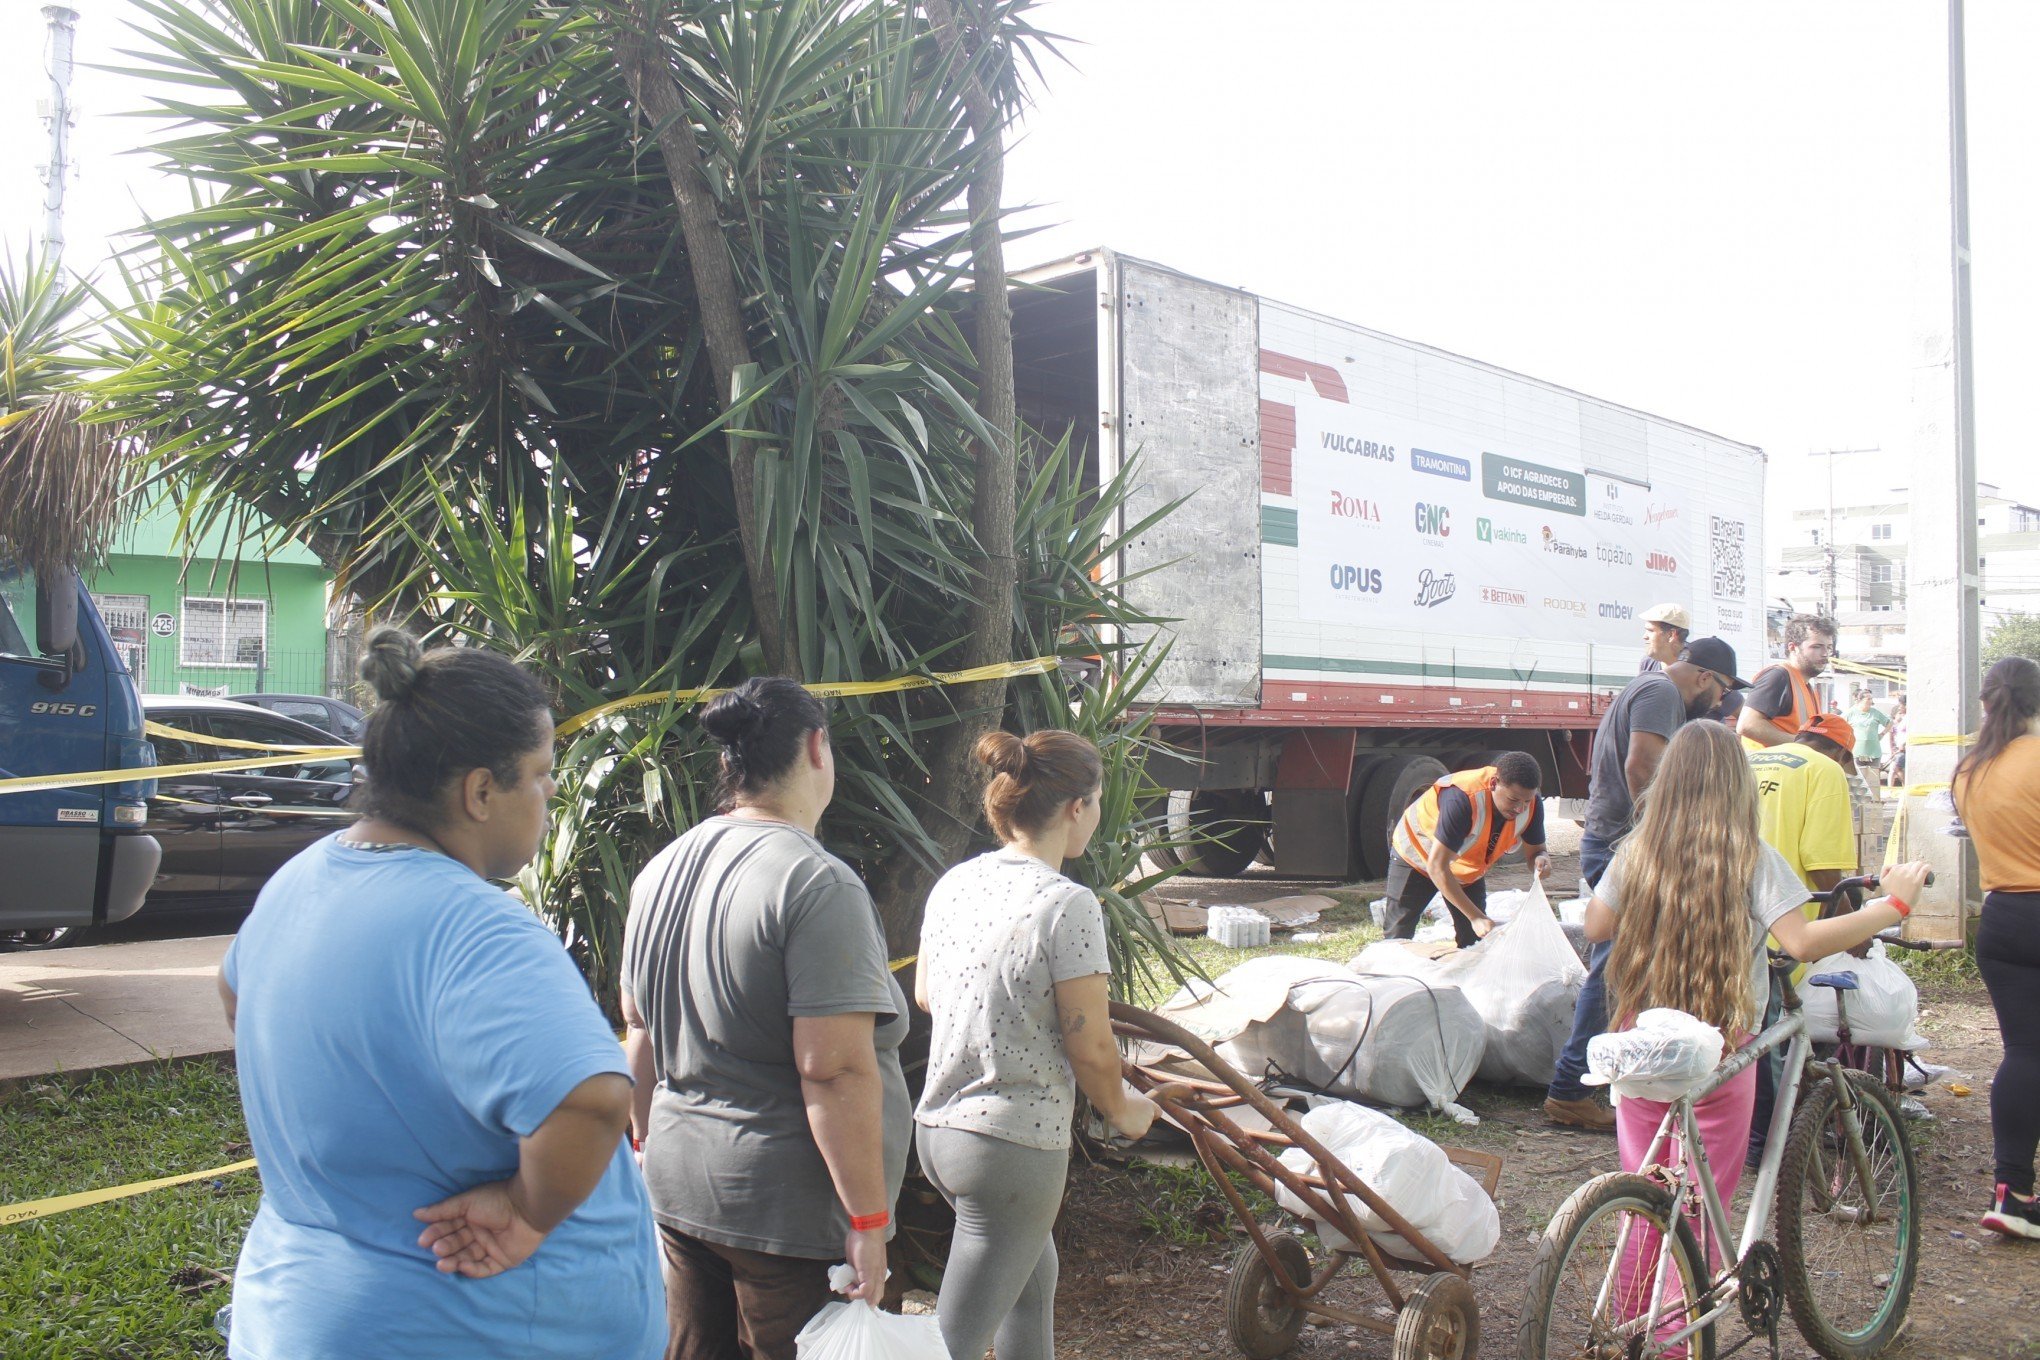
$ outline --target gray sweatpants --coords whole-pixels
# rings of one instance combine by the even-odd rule
[[[917,1125],[919,1161],[930,1180],[955,1210],[957,1222],[937,1306],[939,1327],[952,1360],[981,1360],[995,1342],[998,1360],[1052,1360],[1054,1352],[1053,1306],[1059,1264],[1051,1232],[1061,1204],[1069,1160],[1068,1150],[1043,1151],[971,1131]]]

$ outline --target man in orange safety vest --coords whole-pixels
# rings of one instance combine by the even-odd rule
[[[1784,636],[1786,660],[1760,670],[1744,696],[1736,727],[1739,736],[1771,748],[1791,741],[1824,713],[1822,702],[1810,682],[1827,670],[1835,652],[1836,630],[1833,621],[1819,615],[1803,614],[1792,617],[1786,624]]]
[[[1395,855],[1387,882],[1386,937],[1409,939],[1433,894],[1441,894],[1450,906],[1457,943],[1463,948],[1486,936],[1493,926],[1485,912],[1487,872],[1518,845],[1540,879],[1548,873],[1539,768],[1534,758],[1522,752],[1503,753],[1494,765],[1450,774],[1435,782],[1402,816],[1391,839]]]

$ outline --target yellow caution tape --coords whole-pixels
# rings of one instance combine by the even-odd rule
[[[211,773],[240,771],[330,759],[355,759],[362,753],[358,746],[277,747],[197,734],[151,722],[144,729],[155,735],[229,748],[293,753],[232,760],[0,779],[0,795],[92,786]],[[1024,661],[1000,663],[956,672],[939,672],[875,681],[809,684],[803,687],[820,697],[854,697],[1044,673],[1059,665],[1056,656],[1043,656]],[[694,702],[727,692],[727,688],[699,688],[638,694],[596,706],[559,723],[555,734],[563,738],[599,719],[628,708],[666,702]]]
[[[1836,670],[1844,672],[1872,676],[1902,683],[1908,678],[1905,672],[1865,665],[1841,659],[1835,659],[1831,663]]]
[[[900,959],[889,961],[888,966],[890,972],[899,972],[916,961],[918,955],[911,955]]]
[[[0,1207],[0,1227],[49,1216],[92,1205],[135,1196],[162,1188],[227,1175],[254,1168],[257,1162],[251,1158],[218,1168]]]
[[[876,681],[809,684],[803,687],[820,698],[860,697],[944,685],[964,684],[1048,672],[1058,665],[1058,657],[1046,656],[1023,661],[1001,663],[955,672],[940,672]],[[727,693],[727,687],[660,691],[631,696],[602,704],[561,722],[555,730],[562,738],[604,717],[629,708],[667,702],[692,703]]]
[[[1974,744],[1976,737],[1971,734],[1931,734],[1927,735],[1908,736],[1905,743],[1909,746],[1927,746],[1950,745],[1964,746]]]
[[[332,745],[263,743],[199,734],[151,720],[144,723],[145,733],[150,736],[184,741],[199,745],[264,752],[301,752],[331,750]]]

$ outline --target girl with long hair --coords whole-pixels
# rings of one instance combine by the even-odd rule
[[[1847,915],[1811,922],[1798,910],[1808,893],[1784,856],[1760,840],[1757,787],[1741,743],[1725,726],[1690,722],[1673,737],[1640,808],[1638,822],[1593,893],[1585,923],[1589,940],[1614,940],[1607,972],[1614,1029],[1627,1028],[1643,1010],[1671,1007],[1721,1029],[1731,1051],[1746,1044],[1759,1028],[1768,992],[1767,932],[1794,957],[1807,962],[1852,948],[1906,918],[1926,881],[1925,863],[1902,864],[1884,875],[1886,895]],[[1756,1094],[1755,1064],[1695,1105],[1695,1113],[1721,1201],[1729,1202],[1742,1175]],[[1617,1111],[1618,1152],[1624,1171],[1638,1171],[1668,1104],[1625,1096]],[[1655,1257],[1655,1244],[1639,1241],[1626,1258],[1638,1268]],[[1648,1281],[1629,1280],[1623,1297],[1648,1299]]]
[[[1073,733],[1046,729],[1024,738],[998,730],[980,739],[975,755],[993,773],[983,797],[986,819],[1003,846],[949,870],[930,893],[919,950],[915,997],[933,1018],[924,1094],[915,1115],[920,1163],[958,1220],[937,1308],[940,1331],[954,1360],[980,1360],[995,1341],[998,1360],[1051,1360],[1058,1260],[1051,1232],[1062,1202],[1077,1087],[1116,1130],[1130,1139],[1145,1135],[1156,1113],[1153,1103],[1124,1083],[1109,1018],[1107,939],[1101,905],[1091,890],[1061,874],[1062,864],[1083,852],[1098,824],[1102,761],[1094,745]]]
[[[1999,1021],[2005,1053],[1989,1096],[1994,1140],[1994,1193],[1981,1225],[2009,1237],[2040,1241],[2040,1208],[2034,1201],[2036,1144],[2040,1144],[2040,665],[2025,657],[2009,657],[1991,666],[1981,690],[1983,717],[1975,746],[1958,763],[1952,782],[1958,813],[1976,847],[1985,900],[1975,946],[1976,958]]]

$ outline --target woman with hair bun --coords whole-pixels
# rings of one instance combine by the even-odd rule
[[[628,1065],[561,943],[526,907],[487,880],[511,877],[535,855],[547,824],[553,727],[544,690],[514,663],[476,646],[422,652],[410,635],[386,626],[372,632],[361,672],[380,698],[364,733],[366,811],[354,825],[303,850],[270,879],[223,961],[218,985],[236,1040],[238,1083],[262,1182],[262,1201],[244,1242],[234,1283],[230,1355],[238,1360],[338,1360],[375,1355],[654,1358],[665,1337],[646,1195],[623,1138],[631,1106]]]
[[[1997,661],[1986,673],[1981,690],[1983,717],[1975,746],[1959,761],[1952,782],[1958,813],[1975,845],[1985,897],[1974,953],[1999,1022],[2005,1055],[1989,1090],[1995,1162],[1991,1206],[1981,1220],[1983,1227],[2012,1238],[2040,1241],[2040,1205],[2035,1202],[2035,1154],[2040,1141],[2040,664],[2017,655]]]
[[[663,1250],[673,1360],[793,1360],[798,1332],[829,1299],[828,1267],[845,1258],[859,1275],[851,1297],[878,1301],[884,1289],[891,1213],[904,1173],[912,1111],[897,1051],[909,1025],[905,999],[888,970],[880,921],[862,881],[815,837],[834,790],[835,768],[823,704],[793,679],[755,678],[716,698],[701,715],[702,727],[721,745],[722,808],[657,855],[635,881],[625,936],[623,1009],[637,1097],[632,1119]]]
[[[1083,853],[1098,825],[1102,762],[1093,744],[1067,731],[1043,730],[1022,738],[997,730],[980,739],[975,756],[993,772],[982,799],[986,819],[1003,846],[949,870],[933,889],[924,916],[916,984],[917,1002],[934,1017],[924,1094],[915,1115],[921,1166],[956,1211],[957,1225],[937,1306],[941,1332],[954,1360],[980,1360],[995,1341],[998,1360],[1046,1360],[1054,1354],[1053,1309],[1058,1263],[1051,1233],[1066,1182],[1075,1088],[1126,1138],[1143,1137],[1156,1114],[1152,1101],[1125,1085],[1108,1015],[1108,953],[1102,908],[1093,892],[1061,874],[1062,863]]]

